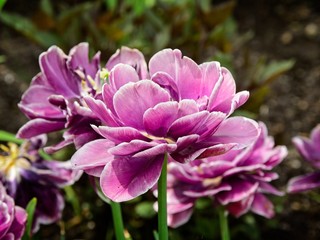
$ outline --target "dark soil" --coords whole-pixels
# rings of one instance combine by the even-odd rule
[[[298,155],[291,142],[292,137],[298,135],[308,135],[311,129],[320,122],[320,99],[319,95],[320,83],[320,4],[316,1],[310,1],[240,0],[235,10],[235,17],[242,33],[252,30],[256,33],[250,44],[250,50],[258,54],[263,54],[272,59],[295,59],[296,63],[293,69],[273,82],[271,92],[266,99],[265,103],[261,106],[258,118],[266,123],[270,132],[279,144],[283,144],[289,147],[289,155],[278,170],[281,178],[279,185],[283,187],[290,177],[305,173],[311,169]],[[6,56],[6,61],[0,64],[0,129],[16,132],[26,119],[18,109],[17,104],[23,92],[27,87],[31,78],[39,71],[38,62],[38,56],[43,50],[12,31],[5,29],[5,31],[0,30],[0,55]],[[280,208],[274,226],[267,225],[267,221],[258,219],[259,228],[261,228],[261,239],[298,240],[302,239],[311,240],[320,239],[320,215],[319,192],[311,194],[298,194],[287,197],[279,203]]]

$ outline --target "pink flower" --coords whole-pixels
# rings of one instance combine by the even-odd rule
[[[129,200],[144,193],[154,186],[159,178],[164,157],[167,152],[170,160],[184,163],[199,159],[224,153],[233,148],[238,149],[245,147],[253,142],[257,137],[259,132],[257,123],[244,117],[228,117],[231,113],[248,99],[249,94],[245,91],[236,93],[235,83],[231,73],[217,62],[210,62],[199,65],[187,57],[183,57],[179,50],[166,49],[154,54],[149,63],[149,72],[147,72],[141,53],[136,50],[135,54],[125,56],[127,64],[115,57],[110,60],[109,64],[114,65],[109,74],[109,83],[103,85],[101,100],[89,96],[84,98],[89,109],[100,119],[101,124],[92,126],[103,138],[89,142],[77,151],[71,160],[75,169],[81,169],[93,176],[100,177],[100,183],[102,190],[107,197],[115,201],[124,201]]]
[[[17,240],[21,239],[24,232],[27,219],[27,215],[24,209],[15,205],[14,200],[7,194],[5,188],[0,181],[0,240]]]
[[[13,143],[9,143],[8,146],[0,145],[0,183],[6,187],[8,193],[14,200],[16,204],[22,207],[26,207],[29,202],[33,197],[37,198],[37,204],[33,221],[33,233],[38,230],[40,224],[50,224],[56,222],[61,218],[64,207],[64,199],[62,194],[60,188],[70,185],[77,181],[81,175],[81,171],[76,171],[71,168],[70,161],[62,162],[51,160],[44,160],[39,154],[39,149],[44,146],[46,139],[45,135],[41,135],[24,142],[20,147]]]
[[[301,192],[311,190],[320,187],[320,170],[319,172],[320,166],[320,123],[312,130],[310,138],[302,137],[297,136],[293,138],[293,142],[296,148],[304,159],[310,163],[314,168],[318,169],[317,171],[302,176],[298,176],[291,179],[288,184],[288,192],[291,193]]]
[[[287,154],[287,149],[283,146],[279,146],[275,147],[273,139],[267,135],[267,130],[264,124],[260,122],[261,132],[259,138],[250,146],[245,149],[239,150],[232,150],[222,155],[196,160],[186,164],[182,164],[175,162],[170,162],[168,166],[168,224],[172,227],[177,227],[188,221],[192,214],[194,205],[196,200],[201,197],[209,197],[213,199],[215,205],[219,205],[224,206],[229,213],[238,217],[242,215],[250,210],[257,214],[270,218],[274,215],[273,204],[263,195],[266,193],[278,195],[282,195],[282,193],[275,189],[269,182],[278,178],[277,174],[271,171],[274,167],[280,163]]]
[[[97,138],[99,136],[91,129],[90,124],[98,121],[83,105],[83,97],[88,95],[97,97],[101,88],[100,76],[99,75],[100,53],[96,54],[91,61],[88,58],[89,48],[87,43],[82,43],[72,48],[68,56],[59,48],[55,46],[49,48],[47,52],[42,53],[39,59],[41,72],[33,78],[30,86],[23,95],[21,101],[18,105],[22,112],[30,119],[19,131],[17,136],[21,138],[30,138],[45,133],[67,129],[64,135],[64,140],[55,146],[47,149],[51,153],[69,144],[74,143],[76,147],[79,147],[89,140]]]

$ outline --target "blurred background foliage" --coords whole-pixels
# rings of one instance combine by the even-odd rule
[[[183,54],[190,57],[199,63],[214,60],[219,61],[233,73],[237,82],[238,90],[248,89],[251,94],[250,100],[238,114],[256,117],[270,89],[270,84],[278,77],[292,68],[294,64],[294,59],[272,60],[263,55],[253,54],[250,50],[250,41],[254,36],[254,32],[250,31],[240,34],[238,30],[238,25],[233,15],[237,2],[233,0],[220,1],[174,0],[83,0],[79,1],[73,0],[60,1],[56,0],[31,0],[27,1],[9,0],[0,0],[0,20],[3,25],[36,44],[44,51],[52,45],[57,45],[67,52],[74,45],[84,41],[89,42],[92,53],[99,50],[102,54],[102,61],[106,61],[110,55],[123,45],[133,48],[137,48],[145,54],[147,60],[156,52],[166,47],[182,49]],[[69,187],[65,189],[67,204],[64,220],[56,226],[43,227],[40,239],[72,239],[76,238],[89,239],[103,239],[107,232],[107,239],[113,239],[113,233],[110,211],[98,197],[90,186],[87,178],[83,177],[73,189]],[[124,218],[125,224],[134,239],[152,239],[152,229],[158,229],[153,208],[154,197],[149,193],[133,201],[123,204]],[[170,232],[172,239],[178,240],[190,235],[189,239],[214,239],[219,236],[218,223],[213,216],[217,214],[207,199],[201,199],[197,204],[197,211],[189,223],[174,231]],[[236,221],[236,225],[231,221],[236,227],[232,228],[233,239],[260,239],[260,233],[257,224],[261,219],[249,214]],[[54,156],[63,160],[71,154],[65,150]],[[6,61],[6,55],[0,55],[0,63]],[[267,227],[272,227],[276,224],[272,221],[267,221]],[[281,209],[281,199],[278,205]],[[32,80],[21,77],[27,81]]]

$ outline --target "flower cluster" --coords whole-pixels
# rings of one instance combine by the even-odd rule
[[[168,166],[168,224],[172,227],[177,227],[188,221],[192,214],[193,208],[196,200],[201,197],[209,197],[213,199],[215,205],[224,206],[231,215],[240,216],[250,210],[255,213],[263,216],[269,218],[274,215],[273,206],[271,202],[265,197],[264,193],[279,195],[283,195],[269,183],[279,176],[271,170],[282,161],[287,154],[287,149],[283,146],[274,146],[274,139],[270,137],[264,124],[260,123],[261,132],[258,139],[250,146],[241,150],[233,150],[221,155],[193,161],[186,164],[180,164],[176,162],[170,162]]]
[[[82,43],[72,48],[68,56],[59,48],[55,46],[51,47],[47,52],[42,53],[39,60],[40,64],[41,72],[34,77],[29,88],[23,95],[21,101],[18,105],[21,111],[31,120],[19,130],[17,136],[21,138],[30,138],[38,135],[55,131],[67,129],[64,133],[64,140],[54,146],[48,147],[46,151],[53,152],[69,144],[74,143],[76,147],[80,147],[86,142],[97,137],[97,134],[91,129],[90,124],[99,121],[83,105],[83,97],[89,95],[94,96],[98,96],[101,88],[101,84],[99,72],[100,66],[100,53],[96,54],[90,62],[88,58],[88,44]]]
[[[312,130],[310,138],[302,137],[298,136],[293,138],[293,142],[296,148],[303,158],[311,164],[315,168],[319,170],[302,176],[295,177],[290,180],[288,184],[288,189],[287,189],[289,193],[293,193],[305,191],[320,187],[320,124]]]
[[[6,190],[0,181],[0,240],[17,240],[21,239],[22,236],[24,232],[27,218],[27,215],[24,209],[20,208],[22,207],[15,206],[14,200],[6,193]]]
[[[257,123],[247,118],[241,117],[229,117],[233,111],[247,101],[249,95],[247,91],[236,93],[235,82],[230,72],[217,62],[209,62],[198,65],[191,59],[183,56],[179,50],[165,49],[155,54],[149,61],[148,68],[143,56],[139,51],[123,48],[110,58],[106,66],[108,82],[103,85],[100,98],[87,95],[82,98],[88,110],[99,119],[100,123],[90,125],[102,138],[88,142],[76,152],[71,160],[75,169],[80,169],[93,176],[100,178],[101,189],[108,198],[118,202],[132,199],[144,193],[154,186],[159,179],[165,153],[173,161],[184,163],[225,153],[232,149],[240,149],[249,145],[257,138],[259,131]]]
[[[60,188],[74,183],[81,175],[81,171],[74,171],[71,167],[70,161],[62,162],[51,160],[44,160],[39,154],[39,149],[44,146],[46,139],[45,135],[41,135],[24,142],[20,147],[13,143],[9,143],[8,146],[0,145],[1,150],[0,159],[0,181],[7,190],[7,192],[15,201],[16,205],[25,208],[32,198],[37,198],[37,204],[34,216],[33,228],[33,232],[37,231],[40,224],[49,224],[55,222],[60,219],[64,205],[64,200]]]

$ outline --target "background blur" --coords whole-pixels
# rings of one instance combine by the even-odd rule
[[[216,60],[231,70],[237,83],[238,90],[248,89],[251,94],[250,100],[241,109],[241,114],[264,121],[278,144],[286,145],[289,149],[289,155],[278,170],[281,179],[275,184],[283,190],[288,179],[311,170],[292,147],[291,138],[297,135],[308,135],[311,129],[320,122],[320,4],[318,0],[301,1],[295,0],[242,0],[234,1],[202,0],[140,0],[81,0],[27,0],[0,0],[0,55],[0,129],[15,133],[26,119],[16,106],[23,92],[28,86],[33,76],[39,72],[38,58],[40,53],[52,45],[58,45],[67,53],[72,46],[83,41],[89,42],[92,52],[101,51],[103,64],[120,47],[124,45],[133,48],[137,48],[144,53],[147,61],[156,52],[164,48],[179,48],[183,53],[199,63],[212,60]],[[311,240],[320,239],[320,191],[314,191],[309,193],[293,195],[272,199],[276,206],[277,216],[271,220],[249,214],[238,219],[230,217],[232,239],[274,239],[289,240],[302,239]],[[101,201],[92,190],[87,178],[83,176],[73,189],[66,189],[67,204],[63,220],[59,224],[43,227],[37,239],[113,239],[113,229],[109,206]],[[157,228],[157,220],[152,207],[154,199],[152,194],[147,194],[139,199],[123,204],[125,226],[134,239],[153,239],[152,230]],[[219,239],[219,232],[216,212],[205,199],[197,204],[197,211],[186,225],[170,232],[171,239]],[[57,153],[55,157],[62,160],[67,160],[73,150],[68,149]]]

